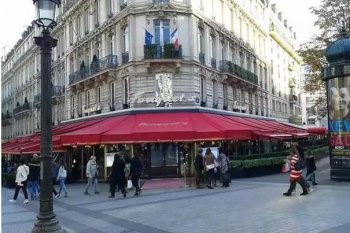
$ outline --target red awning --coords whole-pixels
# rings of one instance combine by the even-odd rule
[[[326,135],[327,133],[327,128],[325,127],[311,127],[313,128],[308,128],[307,131],[308,133],[316,135]]]
[[[292,138],[292,135],[290,134],[276,133],[258,132],[253,133],[258,136],[259,136],[259,139],[265,139],[263,138],[270,139],[287,140]]]
[[[40,153],[40,141],[38,140],[34,141],[19,144],[10,148],[8,148],[2,151],[2,153],[7,154],[29,154]],[[64,152],[67,150],[61,144],[60,138],[57,136],[53,136],[52,142],[53,146],[52,148],[52,152]]]

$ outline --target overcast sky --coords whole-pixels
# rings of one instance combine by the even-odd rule
[[[8,52],[15,44],[19,40],[22,33],[35,17],[35,9],[32,0],[0,0],[0,27],[1,25],[0,47],[1,51],[0,56],[3,56],[5,51]],[[310,12],[308,7],[318,5],[322,0],[271,0],[271,3],[277,3],[277,10],[283,12],[283,18],[288,20],[289,24],[297,34],[297,38],[301,43],[306,41],[314,34],[315,30],[313,25],[315,18]]]

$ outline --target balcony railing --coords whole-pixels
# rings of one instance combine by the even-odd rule
[[[129,52],[123,52],[122,55],[122,64],[124,64],[128,62],[129,62]]]
[[[169,2],[169,0],[153,0],[153,4],[168,4]]]
[[[2,125],[7,125],[13,123],[12,118],[13,120],[13,118],[12,114],[7,111],[5,114],[3,112],[1,117]]]
[[[216,60],[217,59],[213,58],[211,60],[211,67],[215,69],[216,69]]]
[[[38,94],[34,96],[33,105],[36,106],[40,105],[41,101],[41,94]]]
[[[31,103],[27,102],[22,105],[18,106],[13,110],[13,114],[17,114],[21,112],[30,110],[31,108]]]
[[[166,44],[163,46],[157,44],[153,44],[151,45],[144,45],[144,59],[182,59],[182,47],[180,44],[179,48],[174,48],[174,45],[172,44]]]
[[[238,65],[233,63],[232,61],[231,61],[224,60],[220,61],[220,72],[232,74],[237,76],[247,81],[256,85],[258,85],[258,79],[257,75],[243,68]]]
[[[85,67],[81,67],[80,70],[73,73],[69,75],[69,83],[70,85],[74,83],[85,79],[89,77],[90,76],[107,69],[116,68],[118,65],[117,59],[117,55],[109,55],[105,57],[91,63],[90,66]]]

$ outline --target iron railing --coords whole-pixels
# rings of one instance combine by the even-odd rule
[[[231,61],[224,60],[220,61],[220,72],[224,73],[228,73],[234,75],[235,75],[247,81],[256,85],[258,85],[258,76],[255,74],[245,69],[238,65],[233,63],[232,61]]]
[[[122,64],[128,63],[129,61],[129,52],[123,52],[122,55]]]
[[[175,48],[173,44],[166,44],[163,46],[162,46],[158,44],[152,44],[150,45],[144,45],[144,59],[182,59],[182,48],[181,44],[178,48]]]
[[[88,78],[90,76],[107,69],[116,68],[118,65],[117,59],[117,55],[109,55],[96,61],[91,62],[90,66],[85,67],[85,66],[80,68],[80,70],[73,73],[69,75],[69,85]]]
[[[13,114],[17,114],[21,112],[26,111],[31,109],[31,103],[27,102],[26,101],[23,105],[17,106],[15,109],[14,107]]]

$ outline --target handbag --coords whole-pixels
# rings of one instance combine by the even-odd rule
[[[209,164],[211,165],[206,165],[207,170],[214,169],[215,167],[215,165],[213,164]]]
[[[289,163],[287,160],[284,165],[283,163],[282,169],[282,173],[286,173],[290,171],[290,168]]]
[[[304,162],[304,160],[300,158],[299,159],[294,165],[295,169],[295,170],[299,171],[303,169],[305,165]]]
[[[127,182],[127,189],[131,189],[132,187],[132,182],[133,181],[129,180]]]

